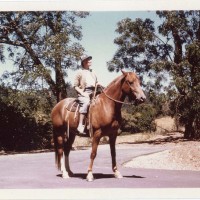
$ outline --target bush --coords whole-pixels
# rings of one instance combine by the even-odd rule
[[[154,121],[155,120],[156,112],[156,111],[151,104],[142,104],[140,105],[132,108],[124,109],[122,111],[122,119],[123,117],[121,129],[124,132],[130,132],[132,133],[148,131],[147,132],[155,131],[156,129],[156,125]]]
[[[34,94],[35,98],[33,98],[33,94],[28,94],[24,92],[19,91],[15,91],[11,89],[5,88],[0,88],[1,95],[0,98],[0,150],[9,151],[26,151],[39,149],[50,148],[51,146],[52,131],[50,119],[49,115],[49,111],[46,101],[46,105],[40,105],[45,102],[45,98],[42,98],[38,95]],[[43,115],[39,114],[43,108]]]

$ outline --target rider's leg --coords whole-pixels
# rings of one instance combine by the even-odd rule
[[[85,125],[85,118],[87,114],[88,109],[90,102],[90,101],[89,97],[79,97],[78,100],[79,98],[80,106],[79,112],[80,114],[79,120],[79,124],[77,128],[77,130],[80,131],[78,132],[82,134],[84,133]]]
[[[84,124],[85,114],[81,113],[80,112],[79,120],[79,124],[77,128],[77,129],[80,133],[84,133],[85,124],[84,126]]]

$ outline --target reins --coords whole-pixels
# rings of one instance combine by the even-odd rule
[[[124,101],[117,100],[107,95],[104,90],[102,86],[100,86],[100,87],[102,91],[105,95],[106,97],[114,101],[115,102],[127,105],[134,105],[134,103],[122,102]]]

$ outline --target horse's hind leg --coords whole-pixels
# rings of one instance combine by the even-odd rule
[[[75,135],[72,131],[69,135],[69,137],[67,141],[64,146],[65,162],[65,164],[66,170],[69,176],[73,176],[73,173],[70,169],[69,160],[69,156],[72,146],[72,145],[74,142],[76,134]]]
[[[58,169],[61,170],[62,174],[62,177],[65,178],[69,178],[69,176],[66,170],[64,158],[64,144],[66,139],[65,134],[65,129],[62,127],[58,128],[55,129],[54,127],[54,141],[56,157],[56,161]]]
[[[117,135],[118,134],[114,134],[110,136],[109,137],[110,142],[110,146],[112,161],[112,169],[114,173],[114,176],[117,178],[123,178],[123,177],[119,171],[118,172],[116,161],[116,150],[115,146]]]

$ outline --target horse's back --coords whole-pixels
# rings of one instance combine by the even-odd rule
[[[66,107],[70,102],[74,100],[74,98],[66,98],[62,100],[56,104],[52,110],[51,114],[51,118],[52,120],[53,126],[61,126],[63,124],[64,120],[65,113],[66,111]]]

